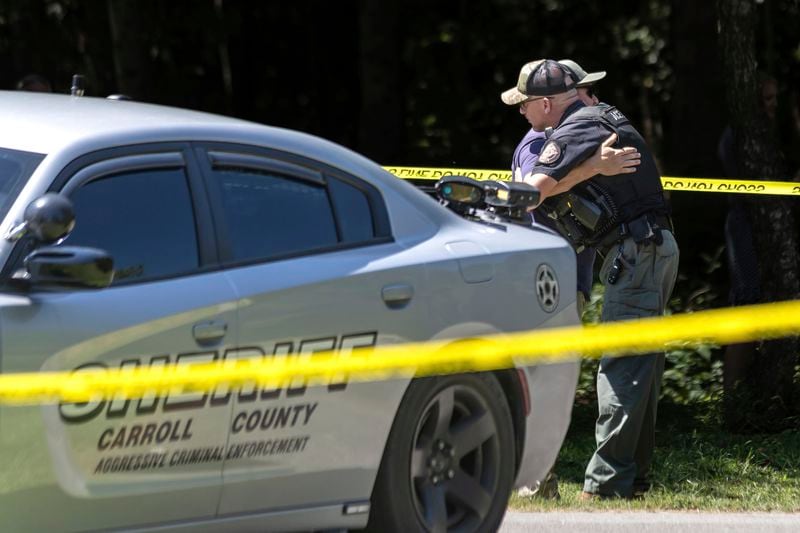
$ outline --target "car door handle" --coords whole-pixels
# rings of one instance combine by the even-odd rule
[[[193,327],[193,335],[196,341],[201,344],[209,344],[220,340],[227,334],[227,323],[223,321],[208,321],[195,324]]]
[[[412,298],[414,293],[413,286],[406,284],[395,284],[391,285],[383,286],[381,293],[382,298],[388,307],[393,308],[400,308],[405,306]]]

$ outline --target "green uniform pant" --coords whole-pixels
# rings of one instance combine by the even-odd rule
[[[597,389],[599,413],[595,430],[597,448],[586,469],[584,491],[603,495],[632,496],[634,489],[649,488],[649,472],[653,454],[657,406],[664,367],[664,355],[659,353],[619,358],[605,357],[601,359],[597,377]],[[663,242],[660,246],[653,243],[637,244],[630,238],[623,241],[621,250],[624,269],[614,285],[607,283],[608,274],[614,259],[618,254],[618,248],[613,248],[608,252],[600,272],[601,280],[605,288],[602,321],[607,322],[662,315],[674,286],[677,273],[679,251],[673,235],[662,229]]]

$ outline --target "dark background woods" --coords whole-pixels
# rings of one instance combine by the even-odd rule
[[[517,112],[501,104],[498,93],[515,84],[521,64],[540,57],[573,58],[588,70],[606,70],[609,76],[597,85],[602,100],[616,105],[633,120],[656,153],[663,173],[672,176],[722,176],[716,145],[724,126],[730,122],[727,101],[733,76],[752,88],[754,66],[774,76],[780,82],[777,142],[786,157],[785,172],[760,175],[768,168],[750,165],[751,178],[790,179],[798,167],[800,148],[793,114],[800,106],[800,7],[797,0],[660,0],[587,2],[578,0],[361,0],[292,2],[231,0],[0,0],[0,87],[12,89],[19,78],[32,72],[48,77],[57,92],[68,92],[72,73],[86,75],[88,96],[124,93],[140,100],[225,114],[320,135],[361,152],[386,165],[509,168],[511,153],[528,126]],[[673,193],[672,201],[683,260],[676,305],[681,310],[727,305],[723,228],[728,199],[723,194]],[[744,41],[728,15],[750,21],[749,55],[736,52],[734,65],[722,61],[734,48],[719,43]],[[779,228],[766,222],[756,227],[780,237],[796,222],[787,218]],[[798,297],[794,288],[777,287],[778,297]],[[781,238],[774,238],[759,250],[766,258]],[[735,84],[733,99],[753,96]],[[766,272],[770,278],[782,279],[781,269]],[[780,265],[784,273],[800,265]]]
[[[382,163],[507,167],[516,142],[527,127],[522,118],[499,102],[499,93],[515,83],[520,65],[538,57],[573,57],[588,69],[609,71],[598,88],[604,100],[619,106],[635,121],[659,156],[665,174],[718,176],[722,173],[716,158],[716,140],[727,121],[717,37],[717,15],[713,1],[667,0],[585,2],[577,0],[449,0],[385,0],[284,2],[235,0],[162,1],[150,0],[0,0],[0,53],[5,67],[0,74],[0,85],[10,89],[21,76],[35,71],[49,78],[58,92],[68,92],[71,74],[82,73],[88,78],[87,94],[99,96],[121,92],[146,101],[210,111],[314,133],[363,152]],[[760,67],[780,80],[783,128],[790,126],[790,102],[800,84],[800,8],[796,0],[751,1],[759,18],[756,50]]]

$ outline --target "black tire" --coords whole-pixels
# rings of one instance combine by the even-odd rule
[[[368,531],[380,532],[482,533],[496,531],[505,513],[515,471],[514,438],[511,414],[502,389],[495,378],[488,374],[468,374],[418,379],[411,383],[402,402],[390,433],[374,489]]]

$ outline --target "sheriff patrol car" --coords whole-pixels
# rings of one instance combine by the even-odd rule
[[[334,349],[343,357],[358,347],[458,338],[576,324],[574,254],[564,240],[543,229],[465,220],[369,160],[333,143],[305,134],[202,113],[127,101],[60,95],[0,92],[0,368],[3,373],[190,365],[213,360],[303,358]],[[576,363],[479,373],[359,383],[340,376],[325,386],[308,386],[300,377],[279,387],[223,386],[198,394],[179,390],[137,398],[99,397],[89,402],[0,407],[0,515],[3,531],[191,530],[281,531],[368,527],[376,531],[489,531],[501,522],[511,488],[541,478],[552,465],[566,431],[577,375]]]

